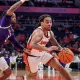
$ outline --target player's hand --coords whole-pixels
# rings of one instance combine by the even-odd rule
[[[65,47],[61,50],[65,52],[69,49]]]
[[[28,0],[19,0],[23,3],[26,1],[30,1]]]
[[[63,50],[63,48],[62,47],[58,47],[57,51],[59,51],[59,52]]]
[[[30,54],[31,53],[30,50],[26,49],[22,50],[27,54]]]
[[[58,47],[56,46],[50,46],[48,49],[49,52],[51,52],[55,50],[58,50]]]

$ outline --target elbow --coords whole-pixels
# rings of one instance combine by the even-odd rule
[[[11,10],[9,10],[5,13],[8,15],[12,16],[13,15],[13,11]]]

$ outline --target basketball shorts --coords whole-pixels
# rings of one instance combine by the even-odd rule
[[[34,52],[34,56],[28,56],[28,60],[29,66],[31,72],[34,73],[38,71],[38,66],[41,61],[44,65],[45,64],[54,57],[51,55],[51,54],[44,51],[43,53],[42,51],[40,56],[35,56],[35,54]],[[37,52],[37,54],[38,54],[38,53]]]

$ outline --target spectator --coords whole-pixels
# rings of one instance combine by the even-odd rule
[[[17,68],[20,69],[25,69],[25,65],[23,59],[23,55],[21,54],[19,54],[16,59],[17,64]]]
[[[10,57],[10,65],[12,70],[14,70],[16,66],[16,57],[14,52],[12,52],[12,55]]]

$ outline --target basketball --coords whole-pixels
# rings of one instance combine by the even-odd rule
[[[74,58],[74,55],[72,51],[68,48],[63,48],[59,53],[58,55],[59,59],[61,62],[66,64],[72,62]]]

